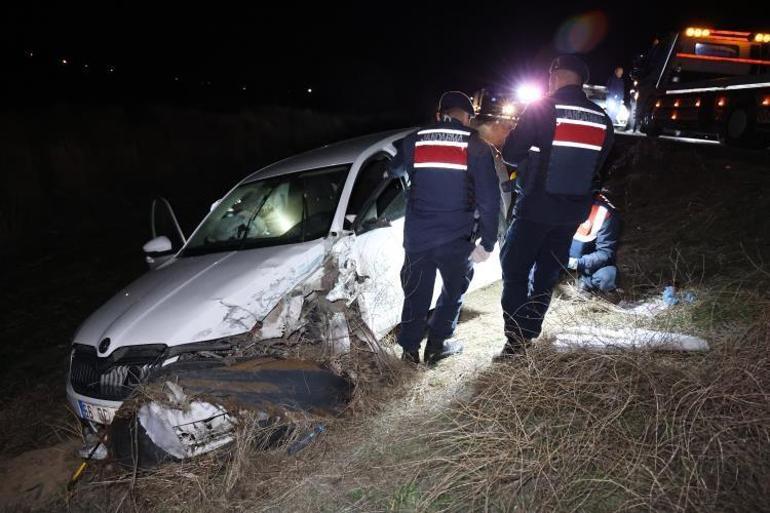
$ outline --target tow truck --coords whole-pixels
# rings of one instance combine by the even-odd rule
[[[649,136],[670,135],[723,142],[729,145],[748,147],[767,147],[770,143],[770,32],[720,30],[707,27],[689,27],[681,31],[653,41],[653,46],[636,60],[631,76],[634,81],[632,96],[635,104],[633,125]]]

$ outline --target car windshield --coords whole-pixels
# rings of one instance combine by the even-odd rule
[[[235,189],[215,207],[188,243],[180,256],[191,256],[209,253],[271,246],[308,241],[323,237],[328,234],[350,166],[345,165],[280,176],[243,184]]]

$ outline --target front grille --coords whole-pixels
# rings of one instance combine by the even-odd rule
[[[89,397],[106,400],[122,401],[126,399],[137,385],[144,382],[153,372],[161,367],[166,351],[166,345],[151,345],[127,347],[121,348],[113,352],[109,357],[99,358],[94,347],[74,343],[70,371],[70,382],[75,392]]]

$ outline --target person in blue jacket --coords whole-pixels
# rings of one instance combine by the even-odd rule
[[[609,78],[607,82],[607,89],[606,108],[608,114],[614,123],[618,121],[617,117],[621,108],[624,104],[625,98],[625,81],[623,77],[624,71],[622,67],[618,66]]]
[[[594,198],[588,218],[578,228],[573,237],[568,268],[576,272],[578,276],[578,285],[580,289],[590,292],[611,292],[617,289],[617,278],[616,255],[621,226],[621,222],[617,210],[603,194],[597,193]]]
[[[551,64],[549,80],[550,95],[529,105],[506,140],[502,152],[506,164],[511,168],[516,194],[512,221],[501,249],[501,262],[503,278],[502,306],[504,315],[506,343],[496,362],[520,353],[540,334],[544,317],[549,307],[553,288],[558,280],[560,271],[568,265],[571,240],[578,227],[588,216],[591,208],[593,191],[599,190],[599,172],[613,143],[613,125],[606,113],[598,106],[587,99],[582,87],[588,78],[588,67],[577,56],[565,55],[555,59]]]
[[[497,238],[500,190],[491,149],[469,125],[474,115],[473,106],[468,96],[458,91],[450,91],[441,96],[435,122],[412,133],[403,140],[388,170],[392,176],[408,176],[410,186],[408,191],[404,235],[405,260],[401,272],[404,301],[398,342],[403,348],[403,359],[418,364],[420,343],[428,326],[428,338],[423,357],[425,363],[430,364],[462,351],[462,343],[452,338],[466,292],[473,276],[473,263],[488,260]],[[441,275],[443,286],[432,317],[428,320],[437,271]]]

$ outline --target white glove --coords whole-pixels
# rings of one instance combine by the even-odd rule
[[[578,264],[578,259],[573,257],[570,257],[568,263],[568,269],[573,270],[577,270]]]
[[[470,256],[471,260],[475,263],[481,263],[489,259],[491,252],[486,251],[481,245],[476,245]]]

